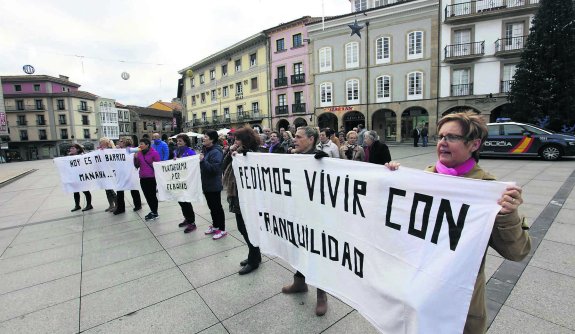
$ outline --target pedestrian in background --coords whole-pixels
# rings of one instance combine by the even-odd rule
[[[169,159],[169,148],[167,144],[163,141],[162,141],[160,136],[159,133],[155,133],[152,135],[153,141],[154,142],[150,145],[154,150],[158,152],[159,155],[161,160],[159,161],[164,161]]]
[[[76,155],[80,155],[84,153],[84,150],[82,146],[78,144],[73,144],[69,149],[69,151],[68,155],[72,156]],[[88,191],[83,191],[86,201],[86,205],[84,209],[81,210],[83,211],[87,211],[93,209],[91,202],[92,197],[90,192]],[[81,209],[80,202],[80,193],[78,192],[74,192],[73,194],[75,203],[75,207],[70,211],[73,212],[77,211]]]
[[[391,157],[389,149],[386,144],[383,143],[378,140],[379,137],[376,131],[370,130],[372,131],[366,131],[364,135],[364,145],[365,161],[371,163],[383,165],[391,161]]]
[[[357,142],[358,136],[357,132],[353,131],[349,131],[347,134],[347,142],[340,147],[340,158],[348,160],[361,161],[365,161],[365,153],[364,148],[358,145]]]
[[[421,131],[422,145],[423,147],[427,147],[428,145],[428,126],[429,125],[425,124],[422,129]]]

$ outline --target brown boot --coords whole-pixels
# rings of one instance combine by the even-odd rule
[[[294,276],[294,280],[293,284],[286,286],[285,285],[282,289],[282,293],[288,294],[295,293],[307,292],[308,291],[308,287],[306,283],[305,282],[305,277]]]
[[[327,296],[326,292],[320,289],[317,289],[317,296],[316,315],[319,316],[324,316],[327,311]]]

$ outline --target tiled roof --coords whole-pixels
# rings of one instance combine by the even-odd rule
[[[28,93],[8,94],[4,94],[4,98],[12,98],[37,97],[49,97],[53,98],[64,97],[72,97],[82,99],[91,100],[95,100],[99,97],[96,95],[88,92],[82,91],[72,91],[70,92],[46,93]]]
[[[174,111],[181,111],[182,109],[182,108],[181,104],[173,102],[169,102],[157,101],[160,103],[166,106]]]
[[[126,105],[125,108],[135,112],[139,115],[158,117],[167,118],[171,118],[173,117],[172,112],[152,108],[135,106],[131,105]]]
[[[65,79],[59,78],[54,77],[46,75],[26,75],[24,76],[0,76],[1,81],[6,82],[35,82],[48,81],[63,84],[74,87],[78,87],[82,86],[78,84]]]

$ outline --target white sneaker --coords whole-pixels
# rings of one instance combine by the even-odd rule
[[[220,230],[218,229],[217,229],[210,225],[208,229],[204,232],[207,235],[216,233]]]
[[[226,236],[227,234],[227,232],[226,231],[222,231],[218,230],[213,236],[213,240],[217,240],[222,238]]]

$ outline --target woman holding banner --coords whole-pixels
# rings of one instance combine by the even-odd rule
[[[76,155],[80,155],[84,153],[84,150],[82,146],[78,144],[73,144],[69,149],[69,154],[67,154],[71,156]],[[81,211],[87,211],[93,209],[92,205],[91,204],[91,198],[92,200],[91,194],[88,190],[83,192],[84,193],[86,201],[86,207]],[[70,211],[73,212],[77,211],[81,209],[80,202],[80,196],[79,192],[74,192],[73,197],[74,195],[75,207]]]
[[[484,180],[495,180],[495,177],[483,170],[478,164],[480,148],[487,136],[487,127],[481,116],[471,112],[463,112],[446,115],[438,122],[437,161],[433,166],[427,167],[426,171],[453,176]],[[520,261],[527,256],[531,248],[531,243],[524,220],[518,213],[518,207],[523,203],[521,186],[510,185],[498,201],[501,208],[496,218],[489,242],[490,246],[506,259],[513,261]],[[476,281],[463,333],[484,333],[486,329],[486,320],[487,316],[485,300],[485,255],[484,255]],[[399,163],[393,161],[385,165],[392,170],[399,168]]]
[[[114,212],[116,208],[117,195],[116,194],[113,189],[107,189],[105,190],[107,198],[107,199],[109,203],[109,207],[104,211],[106,212]],[[99,141],[99,147],[101,150],[108,149],[113,149],[116,147],[115,146],[112,140],[106,137],[102,137]]]
[[[173,152],[173,159],[181,158],[196,155],[196,152],[190,147],[192,146],[190,138],[185,134],[178,134],[176,138],[176,142],[177,148]],[[184,217],[184,221],[179,224],[179,227],[186,227],[183,233],[189,233],[197,229],[195,222],[195,215],[192,204],[189,202],[178,202],[181,208],[182,213]]]
[[[115,215],[121,214],[125,212],[125,208],[124,191],[120,189],[117,193],[116,208],[113,212],[114,216]],[[117,146],[119,148],[125,148],[128,154],[132,153],[133,143],[132,139],[129,137],[123,137],[119,139]],[[141,198],[140,194],[138,190],[130,190],[134,206],[133,211],[137,211],[141,209]]]
[[[228,195],[227,200],[229,204],[229,211],[235,213],[238,230],[242,235],[249,249],[248,258],[239,263],[243,267],[239,272],[240,275],[247,274],[257,269],[261,261],[261,253],[259,248],[252,245],[249,239],[239,204],[239,200],[236,182],[232,166],[232,157],[239,153],[258,152],[260,145],[260,138],[251,127],[239,128],[235,133],[235,140],[224,160],[223,167],[224,171],[223,180]]]
[[[149,139],[144,138],[140,140],[139,149],[141,150],[134,155],[134,164],[136,168],[139,168],[140,184],[145,197],[151,211],[145,217],[145,221],[154,220],[159,217],[158,212],[158,200],[156,196],[156,182],[153,165],[153,162],[157,162],[161,161],[159,153],[151,147],[151,143]]]

